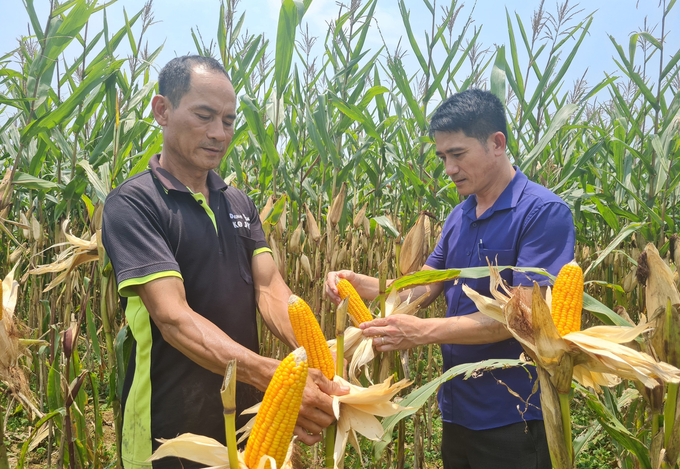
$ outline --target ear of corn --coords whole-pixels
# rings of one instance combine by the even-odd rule
[[[307,354],[309,367],[319,369],[328,379],[332,380],[335,374],[335,367],[332,355],[319,325],[311,309],[305,301],[296,295],[291,295],[289,299],[288,308],[289,317],[297,340],[300,346],[306,350]]]
[[[357,326],[364,322],[370,321],[373,319],[368,309],[355,289],[347,279],[340,279],[337,284],[338,291],[340,296],[343,300],[349,296],[350,297],[348,309],[348,312],[356,327]]]
[[[576,262],[573,261],[562,267],[555,282],[552,293],[552,303],[551,312],[553,320],[561,336],[580,330],[581,326],[581,318],[583,303],[583,290],[584,286],[583,273],[580,267]]]
[[[300,347],[288,355],[279,365],[267,389],[246,447],[245,454],[246,465],[252,469],[257,467],[262,456],[267,455],[275,459],[279,468],[284,462],[298,416],[308,372],[307,355],[304,348]]]

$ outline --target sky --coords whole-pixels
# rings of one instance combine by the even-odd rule
[[[580,18],[593,12],[594,18],[590,31],[565,79],[569,86],[587,70],[587,81],[592,85],[604,78],[604,73],[614,71],[617,67],[613,60],[616,52],[608,36],[612,35],[627,51],[630,34],[643,28],[645,21],[659,33],[661,29],[661,10],[658,0],[590,0],[577,4],[572,1],[568,5],[578,5],[576,10],[584,10],[576,16]],[[154,0],[155,23],[147,34],[150,51],[165,42],[164,50],[156,61],[157,68],[177,55],[196,52],[191,35],[191,28],[198,29],[207,43],[216,36],[220,0]],[[463,5],[456,27],[458,32],[464,20],[471,12],[474,26],[481,28],[480,39],[484,47],[494,51],[496,45],[509,44],[505,9],[514,19],[515,13],[519,15],[525,27],[530,30],[532,12],[538,7],[540,0],[458,0],[458,6]],[[396,0],[379,0],[375,15],[382,37],[376,26],[372,27],[367,40],[367,47],[376,51],[385,42],[392,53],[402,37],[402,48],[410,49]],[[237,6],[238,15],[245,13],[244,28],[251,34],[264,33],[271,40],[272,50],[275,39],[280,0],[240,0]],[[0,32],[0,57],[17,46],[16,38],[27,33],[28,17],[22,0],[0,0],[2,14]],[[337,16],[338,4],[337,0],[314,0],[303,20],[303,27],[308,25],[311,35],[318,36],[317,49],[322,54],[321,45],[325,38],[328,22]],[[421,0],[405,0],[406,7],[410,10],[412,28],[420,45],[424,48],[426,30],[430,31],[431,15]],[[109,30],[116,30],[124,24],[123,9],[131,16],[143,7],[143,0],[118,0],[107,8]],[[680,48],[680,5],[676,5],[666,21],[667,37],[667,51],[665,61]],[[49,0],[33,0],[43,25],[49,10]],[[410,53],[403,59],[407,70],[413,73],[419,68],[414,55]],[[91,20],[90,33],[102,28],[102,18],[100,14]],[[556,11],[556,0],[546,0],[544,8],[552,14]],[[438,0],[436,4],[438,21],[442,15],[442,5],[451,3]],[[125,50],[119,49],[124,58]]]

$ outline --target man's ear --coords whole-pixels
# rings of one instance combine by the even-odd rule
[[[167,98],[161,95],[157,95],[152,98],[152,109],[154,117],[158,124],[162,126],[166,126],[168,119],[168,115],[172,108],[172,105]]]
[[[505,154],[506,146],[506,137],[502,132],[498,131],[489,136],[489,142],[494,153],[499,156]]]

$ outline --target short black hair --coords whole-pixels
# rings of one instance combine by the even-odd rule
[[[229,79],[229,76],[222,64],[214,58],[197,55],[187,55],[174,58],[167,63],[160,71],[158,80],[159,94],[168,98],[175,109],[178,106],[183,96],[189,91],[191,83],[191,73],[194,67],[202,67],[209,70],[221,73]]]
[[[445,132],[451,132],[462,131],[466,136],[478,139],[483,145],[491,134],[499,131],[503,133],[507,139],[507,124],[503,102],[491,92],[478,89],[469,89],[450,96],[436,110],[431,118],[429,132],[430,137],[434,137],[434,133],[438,131]]]

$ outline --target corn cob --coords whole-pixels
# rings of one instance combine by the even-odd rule
[[[305,301],[296,295],[289,296],[288,309],[289,317],[297,340],[300,346],[304,347],[307,353],[309,367],[319,369],[328,379],[332,380],[335,374],[335,364],[329,348],[319,325],[311,309]]]
[[[279,365],[267,389],[246,447],[245,454],[246,465],[252,469],[256,468],[262,456],[267,455],[275,459],[279,468],[284,462],[298,416],[308,372],[307,355],[304,348],[300,347],[288,355]]]
[[[368,309],[355,289],[347,279],[339,279],[337,286],[339,294],[343,300],[349,296],[350,298],[348,308],[348,312],[354,323],[358,327],[361,323],[369,321],[373,319]]]
[[[573,261],[563,266],[558,275],[552,291],[552,303],[551,310],[552,318],[561,336],[580,330],[581,324],[581,316],[583,304],[583,290],[584,286],[583,273],[581,269],[576,262]]]

